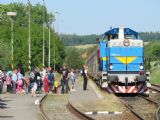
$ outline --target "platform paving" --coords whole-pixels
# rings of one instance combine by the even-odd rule
[[[38,98],[40,100],[43,96],[43,94],[39,95],[36,96],[38,97],[31,97],[31,94],[25,94],[25,93],[17,95],[18,94],[9,94],[5,93],[7,94],[0,94],[0,99],[1,97],[0,104],[0,120],[40,120],[42,119],[40,114],[39,111],[38,105],[35,104],[35,102]]]

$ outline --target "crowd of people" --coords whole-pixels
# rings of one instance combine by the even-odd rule
[[[3,86],[5,82],[7,86],[7,92],[10,93],[16,94],[27,93],[31,93],[32,96],[35,96],[37,92],[38,93],[42,93],[43,90],[46,93],[53,93],[57,94],[59,86],[61,86],[61,92],[62,94],[67,93],[70,91],[75,91],[75,83],[78,75],[72,67],[69,71],[66,66],[67,65],[63,65],[60,72],[60,76],[58,78],[57,74],[58,75],[57,71],[50,67],[47,67],[40,69],[37,67],[33,67],[30,71],[26,72],[25,73],[22,66],[20,66],[12,71],[10,70],[5,72],[0,65],[0,93],[4,92],[3,91]],[[87,85],[88,77],[87,72],[87,68],[84,64],[82,71],[81,69],[81,75],[82,75],[84,80],[83,85],[83,90],[87,90]]]

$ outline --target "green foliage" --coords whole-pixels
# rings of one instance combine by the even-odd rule
[[[158,32],[140,32],[140,36],[142,39],[142,40],[146,41],[159,40],[160,40],[160,33]]]
[[[160,78],[159,80],[160,76],[160,68],[157,69],[151,72],[151,83],[158,84],[160,84]]]
[[[77,34],[68,35],[62,34],[62,40],[64,44],[64,45],[69,46],[79,45],[90,44],[95,44],[97,43],[96,39],[102,36],[100,35],[93,35],[95,34],[91,35],[75,35]],[[139,35],[140,33],[140,38],[145,41],[149,41],[156,40],[156,41],[160,40],[160,33],[158,32],[140,32]]]
[[[1,67],[3,64],[3,67],[7,68],[6,69],[10,67],[11,63],[11,61],[10,63],[11,59],[9,55],[12,54],[9,52],[11,52],[7,45],[8,44],[6,44],[2,42],[0,42],[1,49],[0,50],[0,63]],[[5,52],[4,53],[4,51],[5,51]]]
[[[82,66],[84,62],[83,58],[82,60],[81,51],[80,50],[73,47],[68,47],[70,48],[66,48],[66,60],[65,61],[67,65],[69,68],[73,67],[74,69],[78,69],[79,67],[79,70]]]
[[[96,44],[97,43],[96,39],[100,37],[99,35],[93,35],[95,34],[91,35],[86,35],[82,36],[73,34],[74,35],[66,35],[62,34],[61,36],[62,42],[63,40],[64,45],[69,46],[77,45],[92,44]]]
[[[8,66],[10,66],[11,60],[11,29],[10,31],[11,22],[9,17],[5,14],[10,11],[15,11],[17,12],[17,16],[13,18],[14,22],[14,32],[13,30],[14,36],[14,67],[17,67],[18,64],[23,64],[26,70],[27,69],[29,65],[28,64],[28,12],[29,6],[21,3],[11,3],[13,4],[4,5],[0,5],[0,13],[1,17],[0,26],[0,43],[3,43],[3,46],[5,45],[6,47],[0,47],[0,53],[1,51],[0,60],[0,64]],[[43,35],[42,36],[43,29],[43,10],[45,13],[45,65],[48,65],[48,37],[49,39],[48,32],[49,21],[50,19],[54,20],[55,19],[53,14],[49,13],[47,13],[47,9],[43,6],[39,4],[34,5],[36,6],[30,6],[31,8],[31,59],[32,65],[38,66],[42,66],[42,55]],[[65,57],[64,51],[64,47],[58,36],[54,31],[55,30],[51,29],[51,64],[53,67],[53,64],[57,64],[57,66],[61,66],[63,64],[63,60]],[[3,53],[8,53],[6,54],[1,54]]]
[[[151,58],[153,59],[151,60],[158,58],[160,58],[160,42],[154,41],[151,42],[145,46],[145,56]]]

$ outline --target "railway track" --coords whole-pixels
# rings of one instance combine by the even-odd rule
[[[159,106],[156,113],[156,119],[159,120],[160,120],[160,85],[155,84],[151,84],[151,87],[148,88],[152,91],[155,91],[156,93],[148,95],[155,100],[153,101],[157,101],[156,102]]]
[[[160,85],[155,84],[151,84],[151,87],[148,88],[157,92],[160,92]]]
[[[150,93],[148,98],[142,95],[134,96],[120,96],[119,98],[122,103],[138,118],[142,120],[159,120],[160,116],[160,109],[159,104],[160,96],[160,92],[157,91],[156,93]],[[89,116],[83,113],[76,108],[68,101],[65,105],[70,114],[72,114],[72,116],[76,116],[77,119],[90,120],[94,120],[94,118],[92,118]],[[47,96],[48,95],[44,96],[40,102],[39,108],[40,108],[41,113],[44,120],[52,120],[50,119],[49,119],[48,115],[45,111],[43,107],[43,102],[46,98]]]
[[[155,114],[158,108],[158,104],[155,103],[155,102],[148,98],[144,97],[140,95],[139,96],[135,96],[129,97],[131,96],[123,97],[119,97],[122,102],[123,103],[124,103],[126,107],[132,111],[132,113],[134,113],[139,119],[144,120],[156,120],[157,118],[156,119],[156,114]]]
[[[149,97],[147,97],[143,95],[134,96],[130,97],[132,96],[123,97],[119,97],[120,100],[131,112],[141,120],[160,120],[160,106],[159,108],[160,102],[160,85],[155,85],[153,84],[151,85],[155,87],[150,89],[157,91],[158,92],[153,94],[151,93],[150,92]]]
[[[136,103],[136,104],[132,104],[129,97],[125,98],[125,100],[123,100],[123,103],[126,104],[126,105],[135,115],[141,119],[145,119],[146,120],[146,119],[150,120],[151,119],[160,120],[160,85],[151,84],[153,85],[150,88],[149,86],[149,90],[151,90],[150,94],[149,92],[149,97],[144,96],[143,94],[136,96],[137,97],[134,103]],[[139,105],[136,106],[142,106],[146,104],[145,103],[151,106],[148,106],[148,110],[152,109],[152,108],[156,110],[155,113],[156,114],[151,113],[143,114],[145,115],[141,114],[140,113],[140,112],[135,109],[134,109],[136,105],[138,103],[137,100],[141,101]],[[143,101],[145,100],[148,101],[148,103],[146,102]],[[151,118],[145,118],[145,116],[149,117]],[[140,99],[140,98],[143,99],[144,99],[144,100],[141,100]],[[120,98],[121,100],[123,99],[121,98]],[[152,92],[155,91],[157,92]],[[136,107],[138,108],[140,107]]]
[[[136,104],[134,104],[130,103],[130,101],[126,99],[131,99],[129,98],[125,99],[124,103],[124,105],[126,101],[127,104],[125,105],[136,115],[141,119],[151,119],[149,118],[144,118],[143,115],[144,117],[143,113],[141,116],[138,111],[134,109],[134,105],[135,107],[136,105],[138,102],[136,101],[141,99],[139,98],[145,99],[143,100],[141,100],[141,104],[137,106],[142,106],[145,102],[143,102],[144,100],[148,101],[148,104],[152,106],[148,106],[148,108],[149,110],[156,107],[155,111],[156,110],[155,114],[151,113],[147,113],[151,116],[153,116],[152,120],[153,119],[160,120],[160,85],[152,84],[151,88],[150,86],[149,88],[150,92],[149,93],[149,97],[147,97],[143,95],[138,95],[135,102]],[[136,107],[138,108],[140,107]]]
[[[71,103],[68,101],[63,108],[63,110],[62,109],[58,111],[57,109],[57,112],[62,112],[57,114],[62,116],[60,116],[54,115],[58,117],[57,119],[58,119],[60,120],[60,119],[64,120],[62,119],[66,118],[66,113],[67,111],[67,116],[70,118],[68,119],[81,120],[94,120],[94,119],[87,115],[83,113],[73,106],[72,103]],[[45,100],[47,97],[47,95],[45,95],[40,101],[39,107],[43,120],[51,120],[51,118],[47,113],[45,110],[43,105]],[[64,111],[65,111],[64,115],[63,112]],[[68,116],[68,114],[69,114],[71,115]],[[53,117],[52,119],[54,119]]]

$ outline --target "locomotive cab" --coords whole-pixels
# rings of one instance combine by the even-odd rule
[[[100,61],[101,59],[100,65],[100,69],[102,72],[102,87],[107,87],[113,89],[109,91],[113,91],[116,93],[128,93],[132,92],[137,93],[141,93],[147,90],[147,82],[149,79],[149,72],[145,70],[144,63],[144,55],[143,40],[141,40],[137,32],[134,31],[129,28],[125,28],[121,27],[119,28],[115,28],[108,31],[104,33],[99,45],[100,51]]]

